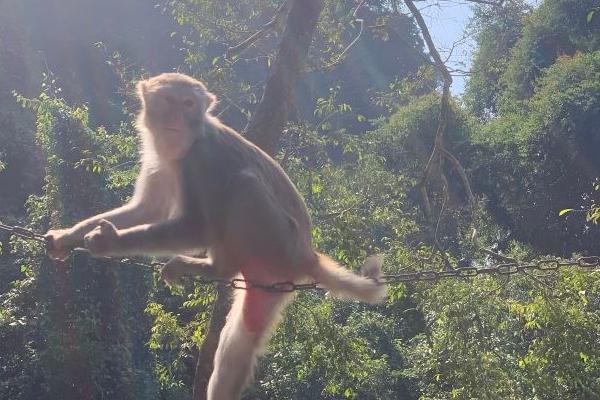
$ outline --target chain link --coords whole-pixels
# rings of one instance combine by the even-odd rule
[[[444,271],[423,271],[412,273],[389,275],[385,275],[378,279],[378,283],[384,284],[389,283],[397,283],[436,280],[449,277],[464,278],[469,278],[481,275],[490,274],[504,275],[506,276],[530,270],[547,271],[555,271],[562,267],[580,267],[588,269],[600,268],[600,256],[585,256],[571,260],[545,259],[530,263],[515,262],[499,264],[493,267],[478,268],[474,267],[465,267]]]
[[[13,235],[26,239],[37,241],[42,243],[46,243],[46,240],[44,236],[33,231],[28,229],[16,226],[12,226],[7,224],[5,224],[0,221],[0,229],[8,232]]]
[[[397,274],[384,275],[378,278],[372,278],[378,285],[437,280],[451,277],[458,278],[468,278],[488,274],[494,274],[508,276],[522,272],[533,270],[546,272],[555,271],[563,267],[579,267],[591,270],[600,267],[600,256],[584,256],[572,260],[550,259],[545,259],[529,263],[519,262],[503,263],[495,266],[482,268],[472,267],[462,267],[451,270],[440,271],[430,270]],[[229,280],[196,278],[195,280],[202,284],[217,284],[227,286],[233,289],[243,290],[258,289],[274,293],[287,293],[296,291],[322,289],[317,282],[299,284],[289,281],[276,282],[269,284],[238,278]],[[48,244],[45,236],[25,228],[5,224],[0,221],[0,230],[6,231],[10,234],[26,239]],[[129,258],[93,257],[97,259],[152,269],[162,268],[164,263],[157,262],[147,263],[134,259]],[[72,251],[71,256],[85,255],[89,257],[89,250],[82,248],[77,248]]]
[[[272,284],[267,284],[250,280],[239,278],[229,280],[223,279],[208,279],[195,277],[194,280],[201,284],[217,284],[241,290],[258,289],[268,292],[273,292],[284,293],[305,290],[321,289],[316,282],[310,283],[299,284],[289,281],[276,282]],[[135,259],[127,258],[97,257],[92,258],[106,261],[117,262],[124,265],[135,266],[148,269],[157,269],[161,268],[166,264],[159,262],[145,263]],[[75,248],[72,252],[73,256],[81,255],[89,257],[90,255],[89,251],[84,248]]]

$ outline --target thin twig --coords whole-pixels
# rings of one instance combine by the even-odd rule
[[[235,55],[239,54],[245,50],[259,40],[265,36],[270,31],[278,28],[281,24],[282,17],[288,9],[292,1],[286,0],[276,11],[272,19],[259,30],[240,43],[234,46],[228,48],[226,55],[227,58],[230,58]]]
[[[362,7],[366,0],[362,0],[356,7],[352,15],[355,22],[358,22],[360,26],[359,31],[357,35],[336,58],[335,60],[321,68],[326,69],[330,69],[339,64],[345,59],[345,56],[348,52],[358,41],[361,37],[363,32],[364,24],[364,19],[357,17],[358,10]]]
[[[518,262],[518,260],[514,258],[506,256],[503,255],[486,248],[482,247],[477,247],[478,250],[500,261],[512,263],[514,263]]]
[[[474,246],[477,250],[482,252],[498,260],[503,262],[516,263],[519,261],[512,257],[502,255],[490,249],[482,247],[479,243],[477,236],[477,230],[473,229],[471,240]]]

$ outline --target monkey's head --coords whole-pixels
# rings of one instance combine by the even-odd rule
[[[143,133],[149,137],[158,155],[162,158],[169,160],[181,159],[187,152],[194,141],[201,133],[206,115],[211,109],[215,103],[216,97],[207,90],[203,83],[186,75],[178,73],[164,73],[146,80],[140,81],[137,85],[138,95],[142,104],[142,109],[138,119],[138,123]]]

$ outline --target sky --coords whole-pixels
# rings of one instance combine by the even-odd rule
[[[429,5],[425,2],[421,3],[420,10],[427,24],[434,42],[443,59],[447,58],[449,51],[454,41],[461,41],[455,48],[447,65],[451,67],[469,70],[475,43],[470,37],[463,41],[460,40],[464,38],[465,30],[473,14],[472,11],[473,4],[466,1],[455,0],[451,1],[439,1],[437,6],[433,6]],[[458,96],[464,93],[465,85],[467,78],[460,76],[454,76],[451,88],[452,94]],[[541,0],[525,0],[530,6],[536,7],[540,4]]]
[[[442,58],[445,59],[449,54],[449,50],[452,46],[453,42],[461,41],[455,48],[447,65],[454,68],[459,68],[463,70],[469,70],[471,58],[474,46],[474,40],[468,39],[462,41],[464,34],[465,29],[472,15],[471,4],[455,2],[440,2],[440,6],[421,6],[421,12],[427,24],[434,42]],[[466,77],[454,76],[451,90],[454,95],[460,95],[464,92]]]

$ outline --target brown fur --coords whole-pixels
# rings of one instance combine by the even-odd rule
[[[209,113],[216,100],[201,82],[181,74],[168,73],[138,83],[138,91],[143,107],[138,119],[141,140],[142,164],[132,201],[122,207],[85,220],[69,229],[49,231],[47,236],[54,244],[51,254],[57,258],[64,257],[69,249],[83,241],[93,254],[115,256],[139,254],[174,254],[208,249],[210,257],[201,259],[184,256],[176,256],[163,267],[162,275],[169,284],[180,284],[182,276],[197,276],[228,279],[240,274],[246,279],[268,284],[283,281],[319,280],[336,295],[371,302],[383,301],[386,289],[367,277],[361,277],[341,267],[331,259],[315,252],[311,244],[311,222],[303,200],[281,167],[267,154]],[[209,385],[208,399],[234,399],[239,397],[252,372],[255,361],[282,309],[292,296],[253,290],[237,293],[225,327],[222,332]],[[371,261],[367,265],[370,278],[380,275],[381,260]]]

